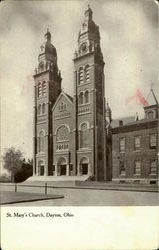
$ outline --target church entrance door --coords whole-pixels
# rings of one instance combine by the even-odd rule
[[[88,169],[89,159],[87,157],[83,157],[80,162],[80,168],[81,170],[80,171],[82,175],[88,175]]]
[[[58,164],[58,175],[65,176],[66,176],[67,168],[66,169],[67,164],[66,163],[66,159],[63,157],[61,157],[58,161],[57,166]]]
[[[88,173],[88,164],[86,163],[87,164],[82,164],[82,175],[87,175]]]
[[[44,174],[44,164],[45,166],[44,160],[39,160],[38,165],[38,175],[43,176]]]
[[[39,173],[40,171],[40,176],[43,176],[44,174],[44,166],[40,166],[39,169],[40,167],[39,171],[40,169]]]
[[[66,165],[61,165],[60,168],[60,175],[66,175]]]

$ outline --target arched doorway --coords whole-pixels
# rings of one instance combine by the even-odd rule
[[[45,165],[43,160],[39,160],[38,163],[38,175],[43,176],[44,174],[44,165]]]
[[[87,157],[83,157],[80,162],[80,166],[81,174],[84,175],[88,175],[88,167],[89,161]]]
[[[58,171],[59,175],[61,175],[65,176],[66,174],[67,169],[66,168],[67,164],[66,163],[66,159],[63,157],[59,159],[58,162],[57,167],[58,165]]]

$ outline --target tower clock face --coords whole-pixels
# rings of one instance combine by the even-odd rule
[[[83,43],[81,46],[81,51],[84,53],[86,53],[88,49],[87,44],[88,43]]]

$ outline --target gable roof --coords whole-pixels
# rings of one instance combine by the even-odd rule
[[[65,92],[64,92],[67,97],[71,100],[72,103],[73,101],[73,97],[68,94]]]
[[[73,97],[71,97],[71,96],[67,94],[62,90],[55,103],[53,107],[52,108],[52,112],[54,110],[62,95],[63,96],[72,104],[73,102]]]
[[[156,104],[158,105],[159,104],[156,97],[154,92],[152,88],[151,89],[146,99],[148,103],[148,105],[146,107],[153,105],[157,105]]]

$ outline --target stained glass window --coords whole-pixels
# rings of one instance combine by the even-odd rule
[[[87,90],[84,95],[85,99],[85,103],[89,103],[89,91]]]
[[[41,131],[39,134],[39,152],[44,152],[45,142],[44,131]]]
[[[80,138],[80,148],[83,148],[88,147],[88,134],[87,131],[88,133],[87,129],[87,125],[88,124],[84,123],[81,125]]]
[[[58,143],[58,141],[65,141],[69,140],[69,131],[67,127],[68,126],[62,125],[59,129],[58,127],[56,138]]]

